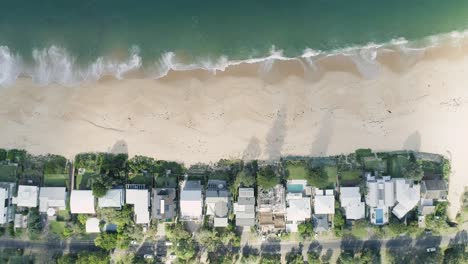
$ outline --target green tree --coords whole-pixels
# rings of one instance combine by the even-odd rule
[[[3,161],[7,159],[7,151],[4,149],[0,149],[0,161]]]
[[[7,158],[10,162],[19,163],[23,163],[23,162],[25,159],[27,152],[24,150],[14,149],[12,149],[7,151]]]
[[[321,263],[320,258],[320,254],[314,251],[309,251],[311,252],[308,252],[307,256],[307,260],[308,264],[319,264]]]
[[[92,191],[94,196],[100,198],[98,197],[103,197],[112,186],[112,180],[109,176],[105,175],[102,175],[95,177],[92,182]]]
[[[444,179],[448,179],[451,173],[451,164],[449,160],[444,158],[442,162],[442,172]]]
[[[302,223],[298,225],[298,232],[302,237],[307,238],[305,237],[310,237],[312,236],[314,232],[313,231],[313,225],[309,220],[308,222]]]
[[[260,260],[260,264],[281,264],[281,256],[276,254],[263,254]]]
[[[260,260],[260,256],[258,255],[248,254],[250,255],[243,255],[240,260],[241,264],[258,264]]]
[[[58,263],[56,264],[73,264],[77,262],[77,256],[75,255],[69,254],[65,254],[67,255],[63,255],[57,258],[56,262]]]
[[[207,251],[208,252],[213,252],[217,250],[222,244],[222,243],[218,234],[215,230],[206,230],[206,229],[201,231],[197,237],[198,237],[199,244],[204,247]]]
[[[65,157],[57,155],[47,155],[45,164],[44,165],[44,173],[47,174],[60,174],[65,172],[65,168],[66,166],[67,160]]]
[[[187,239],[189,240],[179,240],[175,246],[173,246],[174,251],[177,257],[178,258],[187,261],[193,258],[196,254],[195,247],[194,243],[192,239]]]
[[[328,180],[328,176],[326,172],[323,168],[309,168],[308,170],[307,179],[308,183],[312,186],[314,186],[318,188],[325,188],[329,186],[330,184]]]
[[[37,208],[32,208],[29,210],[28,219],[28,224],[27,222],[28,230],[28,235],[31,240],[34,240],[39,238],[42,232],[43,226],[41,221],[39,212]]]
[[[420,180],[421,180],[424,175],[424,172],[421,165],[417,162],[410,162],[403,168],[402,169],[402,174],[407,178],[419,181]]]
[[[286,257],[286,262],[289,264],[304,264],[304,262],[302,254],[298,253],[296,253],[290,252],[292,253],[288,253]]]
[[[110,263],[110,257],[108,253],[104,252],[83,252],[79,254],[76,261],[76,264],[106,264]]]
[[[157,162],[154,158],[142,156],[137,155],[132,158],[128,160],[127,164],[130,171],[134,173],[142,172],[144,171],[152,173],[156,172],[155,171],[157,166]]]
[[[114,233],[102,232],[95,238],[94,242],[96,246],[108,251],[109,251],[116,248],[117,246],[117,233]]]
[[[276,174],[274,170],[274,166],[269,165],[268,166],[262,167],[259,171],[257,175],[257,184],[264,189],[268,189],[272,188],[278,184],[279,184],[280,180],[280,179]]]
[[[341,210],[335,210],[334,219],[333,221],[334,225],[335,234],[337,235],[341,235],[344,225],[345,221],[342,213]]]

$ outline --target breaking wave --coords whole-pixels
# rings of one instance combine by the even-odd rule
[[[21,55],[13,52],[6,46],[0,46],[0,86],[12,86],[19,77],[30,77],[35,84],[42,86],[54,83],[66,86],[73,86],[89,82],[95,82],[106,76],[112,76],[117,79],[123,79],[133,72],[142,72],[146,78],[158,79],[167,75],[172,71],[178,71],[205,70],[213,73],[226,71],[230,67],[245,64],[258,64],[260,73],[269,72],[277,61],[298,61],[311,70],[316,70],[317,62],[332,56],[345,56],[351,60],[364,78],[372,79],[378,76],[381,66],[377,60],[379,52],[399,52],[404,56],[423,54],[425,50],[439,45],[448,41],[452,45],[457,45],[468,36],[468,31],[463,31],[428,37],[424,39],[410,42],[403,38],[394,39],[387,43],[378,44],[370,43],[364,46],[356,46],[330,51],[323,51],[306,48],[300,56],[294,57],[285,56],[282,50],[272,47],[268,55],[260,58],[251,58],[240,60],[232,60],[225,56],[221,56],[217,59],[201,59],[194,62],[185,61],[173,52],[166,52],[157,60],[145,59],[144,65],[139,47],[135,45],[129,50],[128,55],[125,59],[119,59],[108,57],[100,57],[85,65],[78,63],[76,58],[65,49],[57,46],[51,46],[47,48],[32,50],[32,61],[26,62]]]

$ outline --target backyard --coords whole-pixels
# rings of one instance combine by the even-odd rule
[[[75,185],[77,189],[85,190],[88,189],[88,190],[91,189],[91,179],[97,175],[98,174],[96,174],[92,172],[84,172],[86,173],[79,174],[76,176],[76,180]]]
[[[0,181],[3,182],[16,182],[16,176],[17,166],[15,165],[9,165],[3,164],[1,165],[0,166]]]
[[[128,175],[128,183],[131,184],[144,184],[149,187],[152,187],[153,185],[153,177],[151,174],[147,173],[133,173]]]
[[[44,186],[49,187],[69,187],[69,175],[67,174],[45,174],[44,177]]]
[[[286,169],[288,174],[288,178],[289,180],[298,179],[300,180],[309,178],[308,177],[308,170],[305,164],[301,162],[295,161],[296,162],[289,161],[291,162],[287,162]]]
[[[363,171],[355,169],[357,170],[349,170],[343,171],[339,173],[340,177],[340,185],[343,186],[355,186],[359,185],[362,180],[362,172]]]
[[[396,178],[400,177],[404,177],[404,168],[406,168],[411,161],[410,161],[406,155],[396,155],[388,157],[388,172],[392,177],[396,177]]]
[[[384,160],[380,158],[370,157],[364,157],[363,160],[364,168],[366,171],[373,172],[375,171],[383,173],[383,172],[387,172],[387,162]]]

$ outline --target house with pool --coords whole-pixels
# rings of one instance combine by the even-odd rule
[[[366,180],[367,192],[365,200],[369,210],[369,215],[371,223],[377,225],[383,225],[389,222],[390,211],[399,219],[401,219],[410,211],[417,206],[420,199],[420,186],[412,181],[407,179],[399,178],[391,178],[391,176],[384,176],[380,178],[373,176],[369,173],[366,173]]]
[[[307,185],[307,180],[288,180],[287,184],[286,205],[286,232],[298,232],[298,225],[307,221],[311,219],[311,187]]]

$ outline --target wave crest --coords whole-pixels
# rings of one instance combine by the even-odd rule
[[[411,60],[424,54],[425,50],[447,42],[456,46],[464,39],[468,38],[468,31],[463,31],[433,36],[417,41],[409,41],[403,38],[394,39],[387,43],[370,43],[364,46],[355,46],[329,51],[323,51],[306,48],[300,56],[294,57],[283,56],[283,51],[273,46],[267,56],[258,58],[252,57],[240,60],[231,60],[226,56],[221,56],[216,59],[202,59],[192,62],[184,61],[173,52],[167,52],[154,62],[146,63],[147,67],[144,71],[146,77],[156,79],[164,77],[172,71],[189,71],[199,69],[209,71],[215,74],[219,71],[225,71],[230,67],[245,64],[259,64],[259,74],[265,73],[270,71],[276,61],[288,61],[292,60],[301,62],[306,70],[316,70],[316,61],[332,56],[344,56],[350,59],[364,78],[374,79],[379,74],[381,67],[377,59],[380,51],[393,51],[400,52]],[[69,86],[73,86],[85,82],[92,82],[97,81],[105,76],[112,76],[117,79],[123,79],[131,72],[140,70],[143,66],[139,46],[134,46],[129,50],[127,58],[123,60],[104,56],[98,58],[86,65],[78,64],[76,58],[65,49],[57,46],[41,49],[33,49],[32,54],[33,61],[29,64],[24,61],[20,54],[15,54],[6,46],[0,46],[0,86],[12,86],[18,78],[23,76],[31,78],[36,85],[47,85],[53,83]]]

